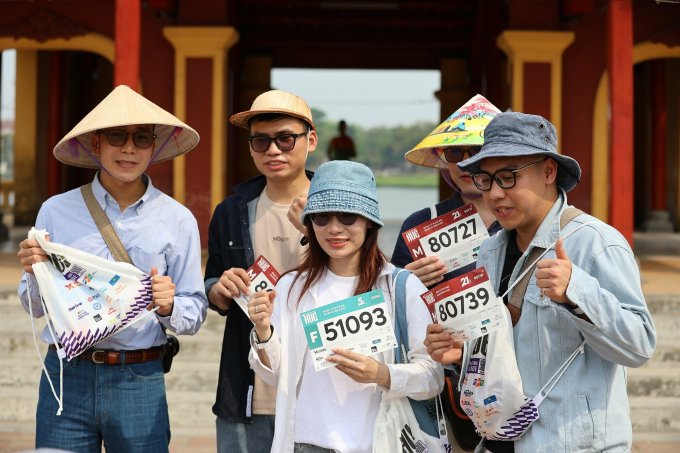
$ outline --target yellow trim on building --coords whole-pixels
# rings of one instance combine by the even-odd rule
[[[573,41],[575,36],[574,32],[552,31],[519,31],[509,30],[500,34],[497,40],[497,45],[508,57],[508,62],[512,101],[511,106],[514,111],[523,112],[524,82],[524,63],[549,63],[551,67],[551,84],[550,88],[551,98],[550,120],[556,128],[559,141],[561,134],[562,88],[562,55],[564,51]]]
[[[211,191],[211,206],[215,207],[225,196],[226,178],[226,136],[227,132],[226,115],[226,98],[227,52],[240,38],[234,27],[164,27],[163,35],[170,41],[175,49],[175,81],[174,96],[175,100],[174,113],[178,118],[185,120],[186,112],[186,67],[188,58],[210,58],[213,64],[212,83],[212,99],[211,124],[212,128],[211,145],[210,185]],[[183,204],[186,198],[186,156],[181,156],[173,160],[173,197]]]
[[[609,150],[610,146],[608,108],[609,104],[608,87],[608,74],[605,69],[599,81],[594,103],[593,112],[592,159],[592,176],[591,207],[592,215],[606,222],[609,214]],[[633,64],[655,59],[674,58],[680,57],[680,46],[671,47],[660,43],[643,42],[633,46]]]

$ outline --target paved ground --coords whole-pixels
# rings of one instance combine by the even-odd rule
[[[645,294],[680,294],[680,286],[678,282],[680,275],[680,235],[648,234],[636,234],[636,252],[639,258]],[[21,276],[21,271],[16,260],[17,240],[26,236],[24,230],[12,230],[13,240],[0,245],[0,287],[15,286]],[[215,451],[214,435],[193,435],[189,433],[175,433],[172,438],[170,449],[172,453],[207,453]],[[634,439],[633,451],[641,453],[677,453],[680,449],[680,433]],[[16,452],[33,448],[33,432],[22,432],[25,428],[0,425],[0,453]]]

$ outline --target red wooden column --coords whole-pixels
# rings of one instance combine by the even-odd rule
[[[667,211],[666,196],[666,141],[667,109],[665,95],[665,69],[664,60],[654,60],[652,63],[652,85],[651,89],[652,93],[652,128],[653,132],[652,139],[652,209],[656,211]]]
[[[141,9],[140,0],[116,0],[115,13],[115,56],[114,79],[114,87],[123,84],[127,85],[135,91],[139,91],[140,68],[141,26]]]
[[[620,231],[632,246],[634,195],[633,197],[634,179],[633,130],[633,64],[632,57],[633,37],[632,4],[631,0],[609,0],[607,12],[607,48],[611,120],[610,129],[610,177],[609,218],[610,224]]]

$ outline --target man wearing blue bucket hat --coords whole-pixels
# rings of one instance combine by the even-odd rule
[[[483,446],[489,451],[536,452],[548,448],[558,451],[630,451],[632,433],[626,389],[625,367],[640,367],[652,356],[656,342],[655,330],[641,290],[639,271],[629,244],[618,231],[597,219],[568,206],[566,193],[577,185],[581,177],[580,167],[574,159],[558,153],[555,127],[541,116],[512,112],[497,115],[486,127],[484,144],[480,153],[460,163],[460,168],[473,174],[473,180],[504,230],[482,243],[477,264],[485,267],[500,296],[518,280],[506,303],[513,319],[514,346],[525,395],[535,396],[570,354],[585,340],[585,352],[576,358],[540,406],[540,418],[533,423],[524,436],[514,441],[486,441]],[[432,357],[442,363],[462,363],[464,372],[471,348],[457,344],[438,326],[431,324],[425,341]],[[529,269],[524,283],[520,274],[525,269]]]

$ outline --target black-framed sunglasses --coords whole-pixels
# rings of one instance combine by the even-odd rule
[[[300,133],[288,133],[280,134],[274,137],[272,137],[265,135],[253,135],[248,137],[251,148],[254,152],[263,153],[267,151],[271,145],[273,140],[279,150],[283,152],[291,151],[295,146],[297,138],[305,135],[309,132],[307,131]]]
[[[350,226],[354,224],[359,216],[360,215],[352,213],[334,212],[326,212],[322,213],[318,213],[310,214],[311,219],[314,224],[321,227],[326,226],[330,222],[332,217],[337,218],[339,222],[346,226]]]
[[[545,161],[547,157],[530,163],[524,166],[514,169],[501,169],[492,174],[483,171],[472,175],[473,182],[478,189],[482,191],[489,191],[491,188],[494,181],[495,181],[501,189],[512,189],[516,184],[516,174],[521,171],[532,166]]]
[[[465,148],[461,149],[453,148],[444,148],[443,154],[445,161],[451,163],[458,163],[477,154],[480,150],[480,148]]]
[[[147,149],[152,145],[157,136],[157,135],[148,131],[137,131],[130,133],[123,129],[111,129],[99,131],[99,134],[106,136],[108,143],[112,146],[119,147],[124,145],[127,141],[130,135],[132,135],[133,142],[136,147],[140,149]]]

